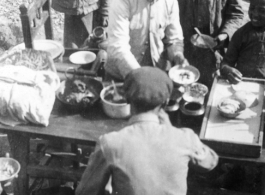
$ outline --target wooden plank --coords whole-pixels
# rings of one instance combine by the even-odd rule
[[[85,167],[82,167],[78,169],[69,169],[57,167],[53,167],[41,166],[35,165],[37,166],[28,166],[27,169],[27,174],[28,174],[33,177],[40,177],[53,179],[57,179],[59,178],[63,180],[76,182],[80,180],[85,169]]]

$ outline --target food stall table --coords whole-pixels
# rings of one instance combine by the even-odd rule
[[[56,100],[53,111],[50,117],[50,122],[48,127],[44,127],[33,125],[21,125],[13,127],[0,125],[0,132],[8,135],[11,151],[11,156],[20,162],[21,166],[21,170],[19,173],[18,177],[14,182],[14,195],[29,195],[29,175],[33,175],[35,177],[50,177],[48,172],[53,172],[53,175],[57,175],[57,177],[61,177],[68,178],[73,181],[80,179],[80,173],[79,175],[73,171],[68,174],[63,171],[56,170],[55,172],[44,167],[33,167],[29,166],[29,156],[30,152],[29,150],[30,138],[40,138],[50,140],[58,140],[76,144],[87,145],[95,145],[96,142],[100,135],[113,131],[117,131],[126,125],[126,120],[116,120],[108,118],[103,112],[99,104],[90,110],[79,114],[71,112],[64,107],[60,102]]]

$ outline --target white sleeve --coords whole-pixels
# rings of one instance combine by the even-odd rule
[[[119,72],[120,76],[124,77],[133,69],[139,68],[140,66],[134,56],[131,52],[131,48],[129,44],[130,38],[129,34],[130,30],[130,4],[128,0],[111,0],[109,8],[109,16],[108,37],[108,50],[107,48],[108,56],[108,64],[110,64],[107,68],[112,68]],[[115,67],[109,67],[113,65]]]

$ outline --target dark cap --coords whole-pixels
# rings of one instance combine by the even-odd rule
[[[126,77],[124,82],[124,86],[125,96],[128,101],[134,103],[138,105],[144,105],[148,107],[155,107],[162,104],[166,102],[166,101],[170,96],[173,89],[173,84],[166,73],[161,70],[157,68],[151,67],[143,67],[131,71]]]

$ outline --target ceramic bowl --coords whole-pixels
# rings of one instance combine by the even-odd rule
[[[18,161],[12,158],[4,157],[0,157],[0,182],[8,181],[11,180],[18,175],[19,172],[21,167]]]
[[[186,86],[197,81],[199,79],[200,75],[200,73],[198,69],[193,66],[189,65],[176,65],[170,69],[168,73],[169,77],[173,82],[176,86]]]
[[[236,97],[231,96],[229,97],[222,98],[218,103],[217,106],[218,112],[219,110],[220,115],[226,118],[231,118],[229,119],[235,118],[241,114],[241,112],[245,110],[246,108],[246,104],[241,100],[236,98]]]
[[[96,57],[96,54],[92,52],[88,51],[80,51],[76,52],[70,55],[69,58],[70,62],[75,63],[73,64],[84,65],[89,64],[95,61]]]
[[[106,87],[101,91],[100,96],[103,108],[104,111],[106,115],[112,118],[128,118],[130,115],[130,104],[129,104],[125,101],[121,101],[120,103],[111,101],[111,98],[107,98],[113,94],[114,89],[112,85]],[[122,83],[118,83],[117,85],[116,83],[117,90],[119,91],[121,90],[123,85]]]

